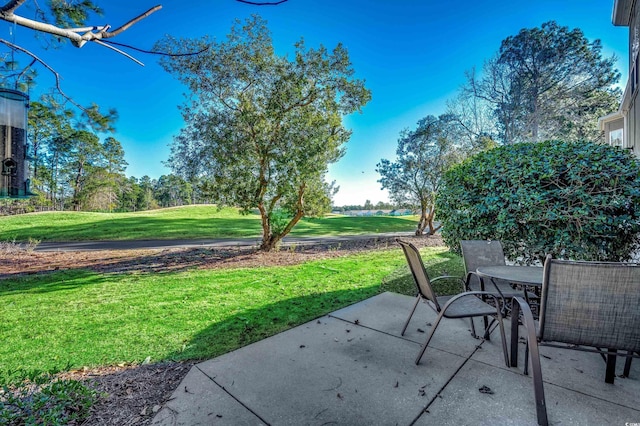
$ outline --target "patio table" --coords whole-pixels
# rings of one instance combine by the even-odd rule
[[[529,298],[527,295],[527,286],[535,287],[535,292],[538,296],[543,282],[543,268],[534,266],[508,265],[500,265],[498,266],[482,266],[477,268],[477,273],[481,279],[482,290],[484,290],[484,278],[505,280],[510,283],[523,286],[523,295],[529,304]],[[517,366],[517,343],[511,339],[511,366]]]
[[[477,272],[479,276],[507,281],[514,284],[525,286],[541,287],[543,280],[543,268],[535,266],[501,265],[503,266],[486,266],[478,267],[476,272]]]

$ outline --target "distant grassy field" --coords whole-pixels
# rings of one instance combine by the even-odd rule
[[[186,206],[181,207],[130,213],[53,212],[36,213],[14,216],[0,217],[0,242],[37,240],[42,241],[134,240],[155,239],[195,239],[214,238],[259,237],[261,233],[260,219],[257,214],[240,215],[238,209],[226,208],[220,210],[214,206]],[[290,235],[297,236],[341,235],[354,234],[368,234],[390,232],[409,232],[415,229],[417,218],[413,216],[394,217],[384,216],[361,217],[329,216],[324,218],[301,220]]]

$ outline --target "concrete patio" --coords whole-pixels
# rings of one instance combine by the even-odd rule
[[[495,329],[490,342],[472,339],[467,320],[443,320],[420,365],[416,366],[414,360],[436,315],[421,303],[404,337],[399,334],[414,299],[393,293],[384,293],[321,318],[227,354],[195,365],[153,420],[154,425],[400,425],[537,425],[532,379],[522,374],[522,368],[506,368],[502,354],[499,333]],[[634,360],[630,378],[617,377],[613,386],[604,382],[605,364],[598,354],[542,347],[541,353],[549,420],[552,425],[611,425],[640,424],[640,362]],[[625,361],[620,358],[617,368],[620,375]],[[524,344],[520,344],[520,360],[523,360]],[[510,324],[506,320],[507,338]]]

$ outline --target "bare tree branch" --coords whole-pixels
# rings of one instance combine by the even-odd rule
[[[26,0],[12,0],[5,4],[4,6],[0,7],[0,13],[11,13],[23,4]]]
[[[94,42],[105,47],[113,50],[121,54],[131,60],[142,66],[144,66],[144,64],[130,55],[123,51],[100,40],[93,40],[93,43]]]
[[[26,67],[17,75],[16,80],[16,84],[29,69],[34,65],[37,60],[35,59],[33,59],[30,64]]]
[[[108,32],[110,25],[75,29],[62,28],[49,24],[25,18],[13,13],[25,0],[14,0],[0,9],[0,19],[9,22],[37,31],[44,32],[71,40],[72,44],[80,49],[87,41],[94,41],[113,37],[121,33],[136,23],[162,8],[160,5],[155,6],[138,16],[132,19],[128,22],[112,32]],[[90,30],[81,35],[76,32],[84,29]]]
[[[278,5],[284,3],[289,0],[281,0],[273,2],[261,2],[245,0],[235,0],[241,3],[243,3],[258,6],[273,6]]]
[[[0,38],[0,43],[4,44],[11,48],[22,52],[32,57],[36,61],[42,64],[46,68],[54,75],[56,83],[56,89],[65,99],[84,112],[88,112],[88,110],[84,107],[75,102],[74,100],[63,92],[60,86],[60,75],[50,66],[36,55],[28,50],[23,48],[8,41]]]
[[[160,5],[156,5],[150,9],[146,12],[130,20],[130,21],[111,32],[106,32],[102,33],[102,38],[110,38],[115,36],[121,33],[129,28],[136,23],[147,17],[153,13],[161,9],[163,7]]]
[[[102,40],[102,43],[107,44],[120,46],[129,49],[135,50],[142,53],[158,55],[166,56],[171,57],[179,57],[186,56],[197,55],[206,51],[210,48],[207,46],[198,51],[193,52],[181,53],[172,53],[141,49],[130,45],[121,43],[115,42],[111,40]]]

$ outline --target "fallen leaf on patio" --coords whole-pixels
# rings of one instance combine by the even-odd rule
[[[433,325],[430,323],[425,324],[429,327],[430,327]]]
[[[424,333],[425,331],[419,328],[416,330],[421,333]]]
[[[304,345],[300,345],[299,348],[304,348],[307,346]]]
[[[399,386],[399,381],[396,381],[395,386],[394,384],[394,388],[398,388]]]
[[[540,355],[543,357],[547,359],[553,359],[551,357],[544,355]]]
[[[494,391],[493,391],[488,387],[484,385],[480,388],[479,387],[479,392],[485,394],[494,394]]]
[[[337,398],[342,399],[343,399],[343,397],[339,392],[337,395]]]

